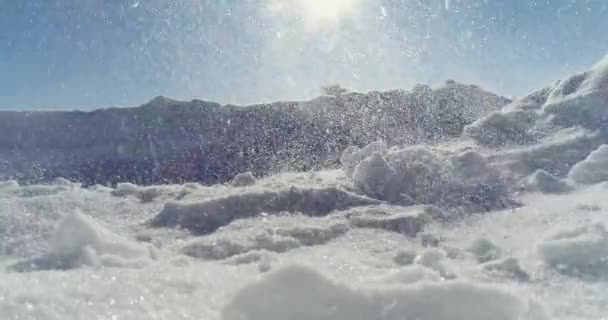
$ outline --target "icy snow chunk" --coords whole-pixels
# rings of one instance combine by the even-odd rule
[[[49,242],[49,252],[43,255],[14,265],[12,269],[19,271],[27,271],[53,269],[71,269],[83,266],[104,267],[137,267],[146,265],[154,255],[152,247],[140,244],[132,240],[125,239],[113,233],[92,219],[78,212],[74,212],[63,218],[60,222]]]
[[[474,255],[478,262],[482,263],[497,259],[502,255],[502,251],[499,247],[494,244],[489,240],[485,238],[479,238],[474,241],[467,250]]]
[[[232,186],[237,187],[241,187],[254,185],[256,183],[256,179],[252,172],[245,172],[237,174],[232,180],[231,183]]]
[[[397,265],[406,266],[404,265],[409,265],[413,263],[417,255],[415,251],[411,250],[399,250],[393,259],[393,260]]]
[[[360,162],[356,167],[352,176],[355,187],[365,194],[369,196],[377,199],[394,201],[398,199],[397,173],[393,167],[389,165],[386,161],[380,154],[375,153]]]
[[[468,150],[463,152],[449,157],[448,160],[451,166],[451,170],[455,176],[464,179],[469,179],[477,177],[482,177],[486,175],[489,170],[494,170],[489,167],[488,161],[479,153],[472,150]]]
[[[232,194],[227,196],[208,199],[200,202],[188,203],[169,202],[165,204],[162,210],[151,222],[154,227],[180,227],[196,233],[206,234],[212,232],[236,219],[258,216],[262,214],[276,214],[284,212],[301,213],[311,216],[324,216],[335,210],[342,210],[352,207],[381,204],[380,201],[353,194],[336,187],[314,188],[302,188],[293,187],[281,190],[252,190],[242,193]]]
[[[340,160],[340,162],[343,166],[343,170],[349,175],[353,173],[355,168],[359,162],[375,153],[382,155],[386,153],[388,149],[387,144],[380,140],[371,143],[361,149],[354,146],[347,147],[342,153]]]
[[[552,193],[554,194],[565,193],[573,190],[573,188],[566,182],[552,175],[545,170],[539,169],[531,175],[524,179],[522,183],[521,182],[523,188],[528,191],[533,191],[545,193]]]
[[[433,203],[442,189],[442,182],[445,181],[443,174],[445,166],[437,155],[429,149],[421,146],[414,146],[404,148],[388,154],[388,161],[398,173],[399,177],[399,188],[401,196],[407,196],[415,203]]]
[[[400,149],[391,149],[386,156],[387,161],[377,153],[360,162],[352,177],[356,187],[368,196],[404,205],[419,204],[432,204],[458,212],[459,211],[473,211],[477,212],[510,206],[515,203],[508,197],[510,193],[498,170],[491,167],[482,155],[473,151],[468,151],[447,157],[423,146],[411,146]],[[435,217],[442,219],[449,218],[449,214],[445,213]]]
[[[569,178],[578,183],[583,184],[593,184],[608,180],[608,145],[601,145],[598,149],[592,152],[582,161],[573,166],[568,175]]]
[[[446,258],[446,252],[438,248],[427,248],[420,253],[415,259],[414,263],[420,265],[427,267],[438,272],[441,277],[445,279],[453,279],[457,276],[449,270],[445,264]]]
[[[379,285],[354,288],[332,281],[312,269],[296,266],[289,266],[270,273],[260,281],[248,285],[241,289],[222,311],[222,319],[227,320],[307,320],[311,319],[356,320],[382,319],[387,320],[416,319],[451,320],[513,320],[529,318],[531,303],[520,295],[494,287],[459,281],[439,282],[435,283],[421,282],[415,285]]]
[[[603,224],[599,223],[567,230],[562,230],[538,246],[538,253],[545,263],[561,273],[577,276],[608,276],[608,232]]]
[[[512,257],[501,260],[493,261],[486,263],[482,265],[483,270],[491,274],[494,274],[512,279],[519,281],[529,281],[530,277],[521,267],[518,260]]]

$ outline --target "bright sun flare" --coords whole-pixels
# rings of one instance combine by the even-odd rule
[[[349,14],[351,14],[354,9],[355,4],[357,0],[296,0],[302,15],[313,22],[328,21],[335,21]]]

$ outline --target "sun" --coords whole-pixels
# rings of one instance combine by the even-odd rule
[[[326,26],[334,25],[342,19],[354,15],[359,4],[363,0],[270,0],[268,8],[272,14],[297,18],[304,22],[309,29],[315,29]]]
[[[357,0],[297,0],[297,5],[301,10],[301,14],[307,19],[313,22],[335,22],[346,16],[350,15],[354,11]]]

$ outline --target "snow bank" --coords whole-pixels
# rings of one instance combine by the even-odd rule
[[[510,104],[500,111],[495,112],[476,121],[464,129],[465,135],[471,138],[481,145],[496,147],[515,144],[526,144],[537,142],[537,138],[547,135],[560,128],[575,127],[580,127],[593,130],[598,129],[605,130],[608,124],[608,61],[608,56],[588,71],[574,75],[549,87],[544,88]]]
[[[565,176],[574,165],[584,159],[591,152],[596,149],[603,143],[604,139],[598,132],[591,132],[585,129],[577,128],[565,128],[557,131],[539,140],[535,145],[505,150],[497,153],[490,157],[489,161],[498,165],[520,178],[533,174],[537,170],[541,169],[546,171],[551,174],[558,176]]]
[[[27,271],[53,269],[71,269],[83,266],[104,267],[131,267],[144,266],[155,254],[151,247],[121,237],[111,232],[92,219],[78,212],[74,212],[63,218],[60,222],[49,242],[48,254],[13,265],[12,269],[18,271]]]
[[[562,230],[538,246],[538,253],[545,263],[561,273],[578,276],[604,276],[608,275],[608,232],[603,224],[594,224],[567,230]]]
[[[357,320],[379,319],[390,320],[412,319],[455,320],[481,320],[492,319],[497,320],[540,319],[530,315],[530,304],[522,295],[491,286],[485,286],[467,282],[453,281],[434,283],[421,282],[414,285],[404,286],[396,284],[389,286],[360,287],[354,288],[331,281],[312,269],[295,266],[290,266],[271,273],[259,282],[248,285],[239,291],[228,305],[223,309],[222,316],[224,320],[307,320],[312,319]]]
[[[521,184],[524,190],[529,191],[535,192],[550,193],[556,194],[565,193],[573,190],[573,187],[566,182],[558,178],[544,170],[540,169],[524,179]]]
[[[569,178],[578,183],[583,184],[594,184],[608,180],[608,145],[601,145],[598,149],[592,152],[582,161],[573,166],[568,175]]]
[[[301,213],[311,216],[324,216],[335,210],[340,210],[352,207],[381,204],[380,201],[360,196],[343,190],[337,187],[313,188],[302,188],[293,187],[281,190],[268,190],[258,189],[222,197],[218,197],[195,203],[182,203],[172,202],[166,203],[160,213],[152,219],[151,224],[156,227],[179,227],[190,230],[195,233],[204,234],[212,232],[236,219],[258,216],[262,214],[277,214],[286,212]]]
[[[545,113],[553,116],[553,121],[558,124],[564,126],[572,126],[577,125],[588,128],[605,128],[608,123],[608,56],[590,70],[585,72],[574,75],[558,83],[549,94],[547,101],[543,107]]]

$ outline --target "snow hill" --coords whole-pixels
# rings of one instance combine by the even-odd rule
[[[442,141],[459,136],[464,126],[508,103],[507,99],[486,92],[479,88],[449,81],[435,90],[421,84],[410,91],[396,91],[360,93],[346,92],[301,102],[280,102],[262,105],[242,106],[224,105],[198,100],[184,102],[158,97],[139,107],[102,109],[89,112],[74,111],[30,112],[0,111],[0,179],[15,179],[27,183],[50,181],[58,176],[88,184],[112,184],[125,181],[143,184],[194,181],[210,184],[227,181],[239,173],[249,171],[258,176],[286,170],[302,170],[336,166],[341,151],[349,145],[363,146],[379,139],[395,144],[405,144]]]

